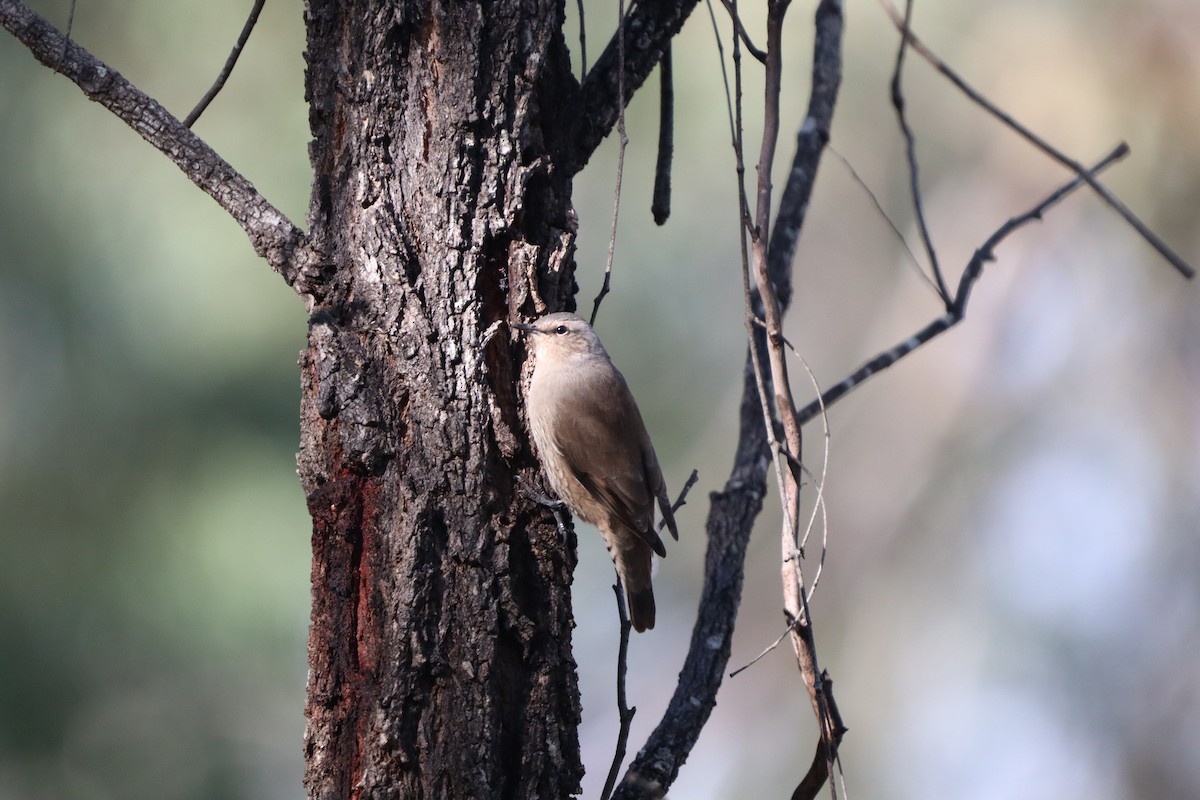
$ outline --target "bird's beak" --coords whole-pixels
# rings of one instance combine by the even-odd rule
[[[535,332],[536,328],[531,324],[520,322],[513,322],[510,326],[516,329],[528,332]]]

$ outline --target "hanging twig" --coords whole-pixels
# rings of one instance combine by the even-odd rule
[[[937,292],[946,307],[950,306],[951,298],[941,270],[926,219],[920,186],[918,160],[916,154],[915,134],[908,121],[905,111],[905,100],[902,90],[902,79],[903,65],[907,49],[908,38],[902,35],[900,44],[898,48],[891,83],[891,98],[905,142],[911,197],[920,237],[926,251]],[[909,31],[913,0],[906,0],[905,14],[903,22],[903,31]]]
[[[652,203],[652,215],[657,225],[665,224],[670,214],[671,194],[671,167],[673,155],[674,121],[674,99],[671,54],[671,49],[669,45],[664,52],[660,68],[660,112],[658,149]]]
[[[217,78],[206,94],[202,98],[184,120],[184,125],[191,128],[195,122],[224,86],[234,67],[247,41],[257,22],[260,13],[266,0],[255,0],[249,16],[225,64]]]

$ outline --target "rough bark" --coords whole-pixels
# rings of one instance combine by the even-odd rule
[[[558,2],[344,3],[309,0],[307,78],[315,182],[310,210],[311,240],[327,265],[328,282],[312,293],[309,345],[300,358],[303,375],[301,477],[313,519],[313,594],[305,783],[312,798],[385,797],[419,798],[566,797],[579,787],[578,692],[570,645],[572,546],[560,543],[548,512],[524,500],[514,483],[514,473],[536,474],[518,413],[516,360],[505,321],[512,313],[571,307],[573,226],[569,174],[550,168],[556,116],[542,111],[566,103],[572,90]]]

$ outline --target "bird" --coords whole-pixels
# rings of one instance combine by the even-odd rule
[[[678,531],[655,451],[629,387],[588,322],[573,313],[561,312],[543,316],[530,323],[514,323],[514,327],[528,333],[528,346],[535,359],[526,398],[529,426],[542,468],[551,489],[573,514],[600,529],[626,595],[630,623],[639,633],[654,627],[656,610],[651,578],[652,553],[664,558],[666,551],[655,525],[655,500],[673,537],[678,541]]]

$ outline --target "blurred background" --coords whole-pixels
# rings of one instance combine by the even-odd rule
[[[299,301],[252,251],[240,229],[157,152],[5,34],[0,37],[0,620],[0,798],[300,798],[310,530],[296,474],[298,371],[306,321]],[[814,606],[818,647],[849,730],[841,750],[850,796],[904,798],[1200,797],[1200,287],[1184,281],[1095,198],[1082,191],[1004,243],[976,290],[965,323],[867,384],[830,411],[827,558]],[[617,262],[597,328],[636,394],[674,491],[694,467],[702,476],[681,516],[683,537],[658,568],[659,627],[631,644],[632,752],[661,715],[683,657],[699,591],[707,497],[729,474],[743,349],[733,158],[711,22],[701,6],[675,44],[677,110],[673,216],[661,230],[649,218],[657,107],[656,78],[632,103]],[[988,96],[1075,158],[1090,162],[1124,139],[1134,152],[1105,181],[1193,265],[1200,265],[1200,10],[1193,0],[921,1],[913,23],[928,44]],[[826,157],[800,245],[788,334],[826,387],[935,317],[941,309],[869,198],[838,159]],[[915,57],[905,77],[933,234],[951,285],[975,248],[1007,218],[1030,207],[1068,176],[982,113]],[[304,220],[309,184],[300,4],[269,3],[230,83],[197,124],[198,132],[296,222]],[[718,707],[671,794],[679,798],[787,797],[811,759],[816,724],[787,645],[723,686]],[[77,6],[73,37],[182,117],[209,86],[242,26],[250,2],[171,3],[115,0]],[[876,3],[848,3],[845,78],[831,143],[867,182],[916,251],[901,144],[886,95],[897,35]],[[598,796],[615,740],[614,671],[616,624],[609,565],[598,536],[581,529],[574,637],[583,693],[584,797]],[[750,660],[781,633],[778,514],[772,497],[755,531],[731,669]],[[617,151],[609,141],[578,180],[580,305],[589,310],[603,271]],[[790,9],[778,187],[807,101],[812,4]],[[615,6],[587,4],[591,61],[615,24]],[[747,79],[748,143],[757,151],[757,76]],[[41,0],[32,6],[63,29],[69,0]],[[820,424],[807,427],[807,462],[821,464]],[[813,395],[797,364],[796,395]]]

